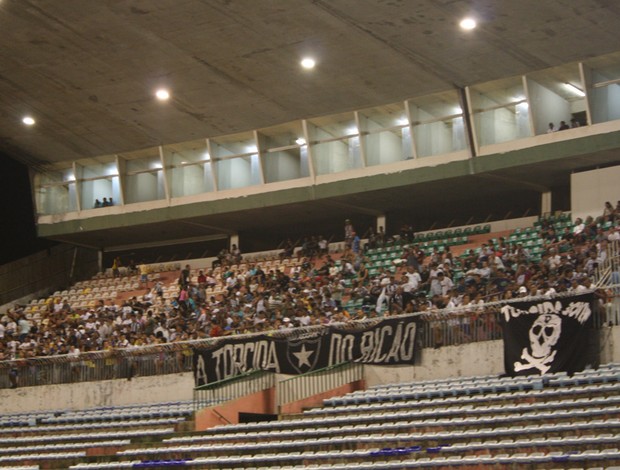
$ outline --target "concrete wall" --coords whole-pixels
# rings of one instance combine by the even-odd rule
[[[421,364],[417,366],[395,366],[389,367],[365,366],[365,377],[367,386],[371,386],[383,384],[428,380],[452,377],[463,377],[480,375],[499,374],[504,373],[503,358],[503,342],[499,340],[455,346],[450,346],[437,349],[423,349]]]
[[[68,409],[82,409],[95,407],[191,400],[193,396],[193,375],[188,373],[151,377],[139,377],[132,380],[115,380],[14,389],[0,389],[0,401],[4,413]],[[503,342],[499,340],[433,349],[423,349],[420,364],[415,366],[365,366],[365,386],[394,383],[430,380],[442,378],[500,374],[504,373],[503,360]],[[608,327],[601,330],[600,339],[601,363],[620,362],[620,327]],[[244,408],[236,407],[234,413],[228,407],[224,410],[217,408],[221,415],[225,410],[228,419],[233,419],[237,411],[270,412],[276,408],[274,398],[273,394],[259,399],[239,402]],[[214,425],[212,416],[204,419],[201,426]],[[277,376],[276,380],[283,380],[289,376]],[[299,406],[309,406],[311,402],[302,402]]]
[[[239,424],[239,412],[249,413],[270,414],[275,413],[275,388],[272,388],[258,392],[212,407],[206,408],[197,412],[195,418],[195,430],[200,431],[220,425],[231,424]]]
[[[620,181],[620,166],[576,173],[571,174],[571,208],[573,221],[577,216],[584,219],[588,216],[599,217],[603,212],[605,201],[610,201],[614,207],[620,198],[620,189],[617,182]]]
[[[63,384],[35,387],[27,387],[15,389],[0,389],[0,401],[3,413],[13,413],[33,411],[62,410],[76,410],[104,406],[119,406],[140,403],[144,404],[191,400],[193,396],[193,373],[182,373],[151,377],[138,377],[130,381],[122,379],[72,384]]]

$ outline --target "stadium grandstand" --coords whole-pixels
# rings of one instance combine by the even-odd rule
[[[620,327],[620,52],[617,45],[620,7],[610,1],[496,1],[266,0],[119,2],[0,0],[3,45],[0,49],[0,151],[4,160],[4,265],[0,266],[0,470],[156,468],[321,470],[435,468],[620,468]],[[31,194],[36,241],[27,237],[31,207],[23,194]]]

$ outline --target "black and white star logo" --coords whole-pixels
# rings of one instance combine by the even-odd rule
[[[307,345],[303,344],[301,350],[298,352],[293,352],[293,355],[297,358],[298,362],[298,367],[300,368],[303,366],[311,367],[311,364],[309,360],[310,356],[315,352],[313,351],[306,350],[306,346]]]

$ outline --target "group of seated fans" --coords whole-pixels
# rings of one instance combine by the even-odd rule
[[[221,252],[214,267],[194,272],[188,265],[181,271],[171,297],[164,295],[168,287],[161,282],[145,283],[143,293],[120,302],[102,300],[86,309],[75,308],[67,301],[55,301],[46,309],[33,313],[17,306],[0,318],[0,360],[69,354],[75,355],[88,351],[109,350],[254,332],[280,330],[405,313],[417,313],[431,321],[457,307],[458,315],[474,315],[487,302],[510,298],[589,290],[597,266],[606,260],[608,242],[620,240],[620,210],[609,205],[601,218],[571,221],[560,234],[552,220],[541,218],[536,229],[543,250],[535,257],[526,244],[504,237],[486,241],[455,256],[449,246],[429,248],[418,242],[409,226],[390,237],[380,230],[369,235],[365,244],[361,244],[351,222],[346,221],[344,250],[329,254],[324,237],[309,238],[299,253],[294,253],[291,242],[286,243],[284,255],[268,263],[244,259],[236,245],[230,252]],[[373,263],[369,254],[389,248],[396,255],[389,265],[369,268]]]

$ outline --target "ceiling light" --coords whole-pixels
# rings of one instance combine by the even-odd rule
[[[581,97],[585,97],[585,94],[583,90],[572,84],[567,82],[567,83],[564,84],[566,88],[575,94]]]
[[[399,126],[404,126],[409,124],[409,120],[405,117],[401,117],[396,120],[396,125]]]
[[[295,140],[295,143],[300,146],[306,145],[306,140],[304,138],[300,137]]]
[[[301,62],[301,66],[306,69],[312,69],[315,67],[316,63],[314,59],[309,57],[305,57],[307,58],[303,58]]]
[[[353,126],[345,130],[347,136],[348,135],[357,135],[359,132],[358,128],[355,126]]]
[[[161,88],[163,89],[158,89],[155,94],[156,98],[161,101],[165,101],[169,99],[170,97],[169,91],[165,89]]]
[[[24,118],[23,116],[22,122],[26,125],[31,126],[35,124],[36,123],[35,119],[30,116],[25,116]]]
[[[460,21],[459,26],[464,30],[473,30],[477,25],[476,21],[472,18],[471,17],[467,17]]]

